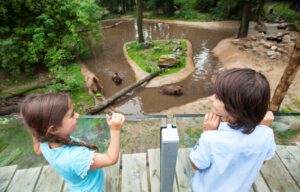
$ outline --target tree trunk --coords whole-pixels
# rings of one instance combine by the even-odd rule
[[[251,7],[250,2],[246,1],[243,4],[241,21],[239,30],[238,37],[239,38],[247,37],[248,33],[249,24],[250,18],[250,13]]]
[[[287,92],[289,87],[294,79],[298,70],[300,66],[300,35],[298,35],[298,38],[296,44],[295,43],[294,49],[288,64],[283,74],[279,83],[276,88],[271,102],[270,109],[273,111],[278,111],[283,100]]]
[[[149,75],[135,83],[130,85],[127,87],[123,89],[117,93],[100,104],[94,107],[87,110],[87,113],[90,114],[95,114],[103,110],[108,106],[118,99],[119,98],[124,95],[128,92],[141,85],[145,82],[150,80],[161,73],[165,69],[161,69]]]
[[[174,10],[175,12],[174,7],[174,0],[166,0],[164,4],[164,13],[168,16],[173,16],[174,14]]]
[[[143,43],[144,42],[143,31],[143,11],[142,4],[141,0],[136,0],[137,14],[137,20],[138,36],[138,41],[139,43]]]

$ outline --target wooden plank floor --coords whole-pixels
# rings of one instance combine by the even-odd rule
[[[160,149],[149,149],[147,153],[131,154],[124,154],[116,165],[106,168],[105,167],[106,181],[105,191],[110,192],[128,192],[132,191],[139,192],[160,192]],[[300,192],[300,142],[295,145],[289,146],[277,145],[276,154],[272,160],[264,164],[250,192]],[[30,192],[34,191],[53,192],[67,191],[67,186],[64,182],[62,177],[57,174],[50,166],[37,167],[28,169],[18,169],[16,165],[0,168],[0,192],[4,191],[11,192]],[[173,192],[192,192],[190,182],[193,172],[188,160],[190,149],[179,149],[176,168],[176,174],[174,181]]]

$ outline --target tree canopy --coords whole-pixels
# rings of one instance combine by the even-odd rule
[[[99,32],[100,23],[99,22],[101,11],[100,7],[95,4],[93,0],[19,0],[11,0],[7,1],[1,0],[0,7],[0,56],[1,58],[0,69],[4,69],[15,76],[23,72],[32,72],[36,69],[45,67],[50,68],[69,64],[74,62],[75,56],[85,54],[88,52],[91,40],[99,39],[101,35]]]

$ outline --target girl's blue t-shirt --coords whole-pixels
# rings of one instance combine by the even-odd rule
[[[104,173],[102,169],[89,170],[90,166],[93,162],[94,151],[82,146],[72,146],[64,145],[60,147],[52,149],[49,147],[48,143],[44,142],[45,143],[41,143],[41,149],[42,153],[45,158],[49,163],[66,181],[70,192],[89,192],[91,191],[96,192],[100,192],[104,191]],[[72,137],[72,141],[80,141],[79,139]]]

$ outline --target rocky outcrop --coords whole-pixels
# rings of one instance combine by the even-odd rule
[[[159,60],[158,61],[158,66],[161,68],[168,68],[176,66],[179,64],[179,58],[174,54],[170,54],[168,55],[164,55],[160,56]]]

